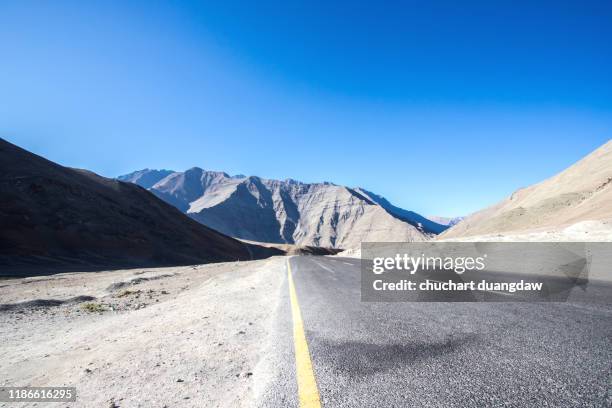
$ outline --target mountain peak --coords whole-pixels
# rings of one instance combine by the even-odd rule
[[[230,176],[223,172],[213,172],[194,167],[182,173],[176,172],[148,188],[156,195],[203,224],[233,237],[256,241],[345,248],[358,247],[362,241],[411,241],[428,239],[430,235],[441,232],[445,227],[428,220],[416,213],[393,206],[384,198],[360,188],[349,188],[329,182],[306,183],[290,178],[283,180],[266,179],[256,176]]]
[[[166,169],[158,170],[146,168],[145,169],[137,171],[124,175],[117,177],[118,180],[132,183],[137,184],[146,189],[150,188],[154,185],[161,180],[174,172],[173,170],[164,170]]]
[[[0,211],[3,226],[0,231],[0,264],[41,271],[39,266],[50,269],[116,267],[189,264],[242,259],[250,259],[259,249],[221,234],[199,224],[143,189],[128,183],[106,178],[89,171],[64,167],[22,149],[0,138],[0,171],[4,177],[0,188]],[[141,181],[149,175],[162,176],[170,171],[145,169],[122,177],[126,181],[137,180]]]

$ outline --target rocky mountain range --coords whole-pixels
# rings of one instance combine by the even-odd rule
[[[283,253],[282,245],[255,246],[251,241],[268,243],[349,249],[358,248],[362,241],[420,241],[433,238],[446,239],[524,234],[535,231],[557,232],[572,229],[571,238],[609,240],[612,234],[612,140],[563,172],[540,183],[517,191],[502,202],[467,217],[453,225],[456,220],[436,218],[436,222],[393,205],[383,197],[361,188],[351,188],[330,183],[304,183],[289,179],[281,181],[204,170],[196,167],[183,172],[146,169],[123,176],[117,180],[105,178],[88,171],[63,167],[0,139],[0,270],[45,267],[95,268],[99,266],[170,265],[249,259]],[[564,239],[555,235],[534,235],[532,240]]]
[[[196,222],[137,185],[103,177],[88,171],[64,167],[26,151],[0,138],[0,274],[18,274],[20,270],[50,268],[87,270],[91,268],[192,264],[220,261],[247,260],[282,253],[275,249],[256,246],[233,239]]]
[[[515,191],[511,196],[492,206],[471,215],[440,235],[440,239],[473,237],[491,235],[516,235],[535,232],[545,232],[549,235],[542,235],[539,239],[547,240],[556,234],[560,240],[569,232],[572,239],[589,239],[609,240],[612,236],[612,141],[609,141],[573,165],[554,176],[537,184]],[[586,236],[576,236],[577,231]],[[536,235],[531,239],[538,239]]]
[[[449,228],[457,224],[462,221],[465,217],[461,216],[455,217],[433,216],[427,216],[428,219]]]
[[[289,179],[283,181],[264,179],[259,177],[231,176],[223,172],[205,170],[195,167],[183,172],[171,172],[167,170],[142,170],[122,176],[117,179],[138,184],[174,206],[195,220],[224,234],[241,239],[273,243],[283,243],[338,248],[357,248],[362,241],[422,241],[442,232],[447,227],[427,219],[419,214],[396,207],[380,196],[360,188],[351,188],[330,183],[304,183]]]

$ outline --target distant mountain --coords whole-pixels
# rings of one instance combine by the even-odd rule
[[[159,181],[169,175],[175,172],[171,170],[159,170],[143,169],[145,170],[136,171],[123,176],[118,177],[119,180],[122,181],[134,183],[139,185],[147,189],[151,187]]]
[[[26,268],[37,269],[54,268],[58,269],[156,265],[192,264],[219,261],[244,260],[280,252],[241,242],[221,234],[194,221],[141,187],[136,185],[102,177],[88,171],[63,167],[0,139],[0,274],[8,274]],[[148,172],[135,179],[147,184],[153,175]]]
[[[612,140],[608,142],[584,158],[560,173],[540,183],[518,190],[501,202],[471,215],[441,235],[442,239],[505,233],[519,234],[541,229],[553,231],[560,230],[579,223],[588,222],[589,228],[595,231],[597,223],[609,225],[612,218]]]
[[[436,223],[440,224],[449,228],[457,224],[465,218],[465,217],[461,216],[457,217],[453,217],[433,216],[428,216],[427,218],[432,221]]]
[[[148,189],[153,193],[203,224],[232,237],[261,242],[285,243],[340,248],[356,248],[364,241],[423,241],[444,230],[444,226],[435,223],[415,213],[394,206],[381,197],[362,189],[355,189],[328,183],[304,183],[290,179],[284,181],[263,179],[258,177],[230,176],[225,172],[208,171],[195,167],[183,172],[175,172],[166,176]],[[156,170],[143,170],[120,178],[141,184],[147,173]],[[139,174],[138,178],[133,179],[132,174]]]
[[[382,207],[393,216],[403,221],[415,226],[421,230],[428,233],[439,234],[446,230],[448,226],[442,224],[429,219],[422,216],[417,213],[394,206],[383,197],[362,189],[356,189],[360,192]]]

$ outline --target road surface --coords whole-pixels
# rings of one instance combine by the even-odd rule
[[[557,303],[367,303],[360,300],[360,260],[351,258],[302,256],[289,259],[311,365],[321,407],[462,407],[507,406],[593,407],[612,406],[612,305]],[[256,388],[258,405],[268,407],[297,407],[302,390],[298,389],[299,375],[309,375],[295,358],[300,352],[294,325],[295,315],[290,296],[291,282],[286,277],[273,328],[275,342],[269,345],[261,369],[274,375],[260,390]]]

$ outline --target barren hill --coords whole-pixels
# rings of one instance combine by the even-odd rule
[[[493,206],[472,214],[440,236],[441,239],[503,233],[524,233],[540,229],[560,230],[582,222],[591,229],[597,228],[596,223],[608,225],[612,219],[612,140],[608,142],[584,158],[560,173],[538,184],[518,190],[509,197]]]
[[[354,189],[329,183],[304,183],[289,179],[284,181],[263,179],[258,177],[230,176],[224,172],[208,171],[195,167],[183,172],[176,172],[162,178],[149,189],[158,196],[203,224],[230,236],[242,239],[263,242],[292,244],[339,248],[357,248],[362,241],[422,241],[442,231],[446,228],[417,214],[395,207],[382,197],[358,188]],[[140,184],[144,170],[118,178]]]
[[[136,185],[102,177],[88,171],[72,169],[61,166],[0,139],[0,271],[8,273],[23,268],[53,267],[70,268],[93,268],[101,266],[162,265],[193,264],[217,261],[244,260],[257,256],[281,252],[243,243],[212,230],[194,221],[144,189]]]

